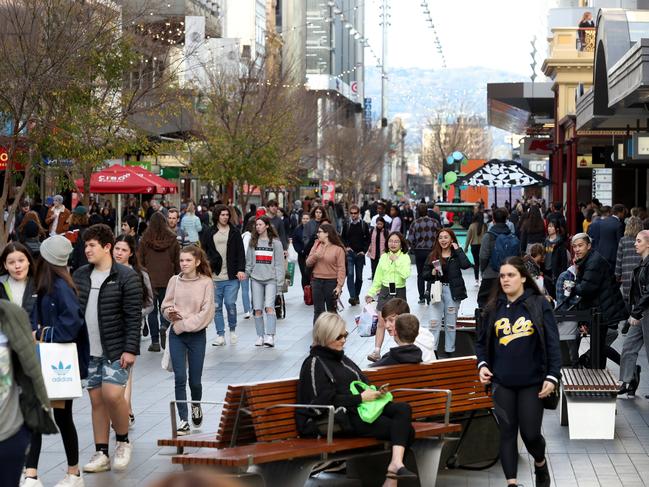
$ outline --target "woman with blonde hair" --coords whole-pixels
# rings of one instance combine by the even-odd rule
[[[377,390],[368,389],[357,395],[351,394],[350,385],[353,381],[361,381],[369,385],[369,381],[357,364],[344,354],[344,348],[348,334],[345,322],[338,314],[324,312],[317,318],[313,330],[313,343],[309,355],[302,364],[297,390],[297,398],[299,404],[332,405],[338,409],[334,421],[344,433],[367,437],[371,437],[390,442],[392,446],[392,456],[387,469],[385,486],[396,486],[399,479],[414,479],[418,476],[407,469],[403,462],[405,449],[411,445],[414,439],[414,431],[412,427],[412,411],[407,403],[388,402],[381,415],[372,423],[365,423],[358,414],[358,407],[361,403],[375,400],[387,393],[387,388],[382,387]],[[301,436],[312,437],[320,436],[324,433],[320,429],[321,420],[326,417],[326,411],[322,409],[305,408],[296,410],[296,421]]]
[[[180,226],[183,231],[187,234],[187,239],[193,244],[197,244],[199,241],[199,234],[202,230],[202,226],[201,222],[199,218],[195,213],[195,204],[190,201],[187,206],[185,215],[182,217]]]
[[[643,258],[635,251],[635,240],[639,232],[643,230],[642,220],[638,216],[633,216],[628,219],[623,236],[620,240],[617,252],[615,270],[615,277],[621,284],[622,295],[627,308],[629,307],[629,301],[633,271],[641,262]]]
[[[639,384],[640,376],[640,368],[637,364],[638,354],[643,344],[647,353],[649,354],[649,230],[641,230],[635,238],[635,250],[641,258],[640,264],[633,270],[631,286],[629,297],[630,316],[628,320],[630,327],[622,348],[620,364],[620,380],[622,384],[618,392],[633,397]]]

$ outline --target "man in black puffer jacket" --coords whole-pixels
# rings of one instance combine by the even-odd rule
[[[579,233],[574,236],[571,241],[577,267],[576,283],[572,293],[578,300],[578,309],[586,310],[597,307],[601,314],[600,331],[600,360],[598,364],[591,364],[597,368],[604,368],[607,357],[619,364],[620,355],[610,346],[617,337],[617,330],[619,322],[627,319],[628,315],[622,294],[606,259],[591,248],[591,239],[587,233]],[[590,330],[591,334],[596,330]]]
[[[109,431],[111,422],[115,430],[117,443],[112,467],[116,470],[124,470],[130,461],[132,450],[128,437],[129,419],[129,407],[124,397],[124,390],[140,347],[140,329],[142,318],[142,291],[141,280],[134,270],[114,262],[112,255],[114,237],[110,228],[104,224],[97,224],[88,228],[85,233],[85,251],[89,264],[80,267],[73,276],[79,295],[80,308],[84,313],[90,341],[90,361],[88,371],[88,389],[92,406],[93,429],[96,451],[89,463],[83,467],[84,472],[100,472],[110,470],[111,466],[108,456]]]

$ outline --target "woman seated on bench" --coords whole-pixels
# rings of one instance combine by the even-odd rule
[[[363,421],[358,414],[357,408],[362,402],[375,400],[388,390],[366,390],[359,395],[353,395],[350,390],[350,382],[359,381],[369,384],[368,379],[356,364],[344,354],[344,347],[348,334],[344,320],[338,315],[331,313],[322,313],[316,321],[313,330],[313,344],[309,355],[302,364],[298,386],[297,396],[299,404],[332,405],[336,407],[334,432],[347,436],[371,437],[392,442],[392,457],[388,468],[386,485],[397,485],[393,480],[418,477],[405,467],[403,461],[405,450],[414,440],[414,431],[411,424],[412,411],[407,403],[390,402],[386,405],[380,417],[370,424]],[[297,428],[302,436],[322,436],[326,434],[328,410],[318,409],[298,409],[296,416]]]

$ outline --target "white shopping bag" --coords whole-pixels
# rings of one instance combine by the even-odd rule
[[[378,316],[375,303],[371,303],[365,305],[360,316],[358,317],[357,322],[360,336],[365,337],[374,336],[376,333],[378,322]]]
[[[173,369],[173,368],[170,355],[170,347],[168,342],[166,346],[163,351],[163,357],[162,355],[161,365],[162,369],[172,373]]]
[[[287,256],[288,263],[289,262],[297,262],[298,260],[298,254],[296,250],[294,248],[292,243],[290,243],[288,247]]]
[[[434,281],[431,285],[431,303],[436,304],[436,303],[440,303],[442,298],[442,285],[441,281],[437,280],[439,281]]]
[[[42,342],[37,344],[40,360],[42,373],[49,400],[66,400],[82,397],[82,390],[78,360],[77,351],[77,347],[75,343],[56,343]]]

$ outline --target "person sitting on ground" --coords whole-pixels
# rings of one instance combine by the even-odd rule
[[[386,328],[391,336],[393,336],[398,346],[390,349],[388,353],[384,354],[381,359],[370,365],[370,367],[403,364],[414,364],[422,362],[422,350],[414,343],[420,330],[419,321],[415,315],[407,313],[397,316],[394,321],[394,325],[386,323]]]
[[[399,479],[414,479],[418,476],[406,468],[403,462],[405,450],[414,440],[414,431],[412,427],[412,409],[407,403],[391,402],[386,404],[380,416],[371,424],[362,420],[358,413],[358,407],[361,403],[376,400],[386,393],[387,389],[382,387],[378,390],[367,389],[360,394],[351,394],[350,385],[354,381],[361,381],[369,385],[369,380],[356,364],[344,354],[344,347],[348,334],[344,320],[337,314],[326,312],[317,317],[313,330],[313,343],[309,355],[303,362],[297,387],[297,403],[302,404],[311,404],[315,406],[332,405],[336,408],[335,425],[348,435],[375,438],[391,442],[392,454],[387,470],[386,481],[383,485],[396,487]],[[301,436],[314,437],[326,434],[325,424],[328,411],[322,408],[307,407],[296,409],[296,425]]]

